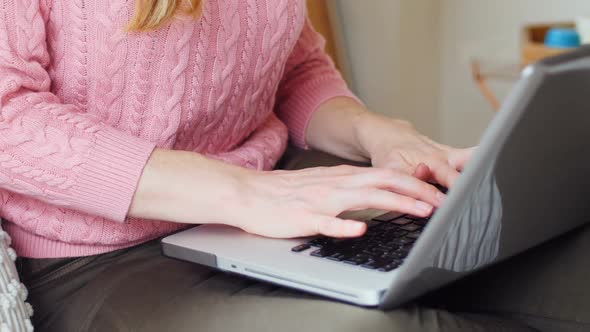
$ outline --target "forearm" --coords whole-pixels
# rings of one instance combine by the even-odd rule
[[[337,97],[331,99],[320,105],[318,109],[313,115],[310,121],[305,135],[307,144],[312,148],[326,152],[347,159],[355,161],[366,162],[370,160],[369,155],[361,143],[359,136],[361,134],[360,130],[367,117],[372,114],[363,106],[353,99],[346,97]]]
[[[230,212],[228,208],[228,202],[235,202],[240,197],[239,193],[240,183],[245,175],[252,171],[218,161],[207,158],[199,154],[190,152],[156,149],[148,161],[141,177],[129,211],[128,216],[156,220],[163,220],[173,222],[194,224],[215,223],[225,223],[229,218],[225,212]]]

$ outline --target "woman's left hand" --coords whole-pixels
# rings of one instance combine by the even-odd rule
[[[423,180],[437,182],[446,187],[451,188],[472,154],[475,148],[465,149],[458,149],[440,144],[419,133],[410,123],[394,119],[373,112],[365,112],[359,118],[356,126],[358,143],[366,153],[375,167],[396,169],[415,176]]]

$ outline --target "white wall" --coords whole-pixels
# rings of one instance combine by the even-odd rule
[[[368,105],[373,110],[410,120],[422,131],[433,137],[438,137],[439,131],[437,106],[438,98],[438,51],[436,47],[437,38],[433,33],[438,27],[439,2],[431,0],[373,0],[369,1],[347,0],[337,0],[332,2],[337,8],[345,46],[350,66],[349,76],[352,80],[353,89]]]
[[[400,53],[400,66],[398,72],[392,75],[399,75],[400,85],[400,93],[395,107],[391,115],[409,120],[423,133],[438,140],[441,134],[440,115],[438,110],[440,73],[439,68],[439,61],[440,45],[437,33],[440,21],[440,2],[436,0],[402,0],[400,8],[400,44],[396,47]]]
[[[568,20],[578,15],[590,16],[590,0],[372,0],[368,1],[348,0],[333,0],[340,15],[346,49],[351,65],[351,75],[354,89],[372,109],[412,121],[422,131],[428,135],[449,144],[465,146],[476,144],[481,134],[494,114],[489,105],[483,98],[473,82],[469,65],[471,57],[483,55],[488,57],[515,61],[519,59],[520,27],[527,22]],[[502,97],[509,90],[510,84],[494,83],[493,87]]]
[[[337,6],[344,38],[345,50],[350,66],[350,71],[349,75],[352,80],[352,87],[355,91],[367,104],[372,109],[383,112],[389,112],[393,102],[399,93],[399,85],[400,77],[392,74],[399,71],[399,58],[396,46],[400,44],[399,25],[400,6],[398,0],[379,0],[369,1],[347,0],[336,0]]]

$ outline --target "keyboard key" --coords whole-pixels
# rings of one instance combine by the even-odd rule
[[[335,261],[341,261],[346,258],[348,257],[340,253],[336,253],[326,257],[327,259]]]
[[[368,269],[375,270],[379,267],[376,263],[375,261],[371,261],[367,263],[361,265],[361,267]]]
[[[397,250],[396,253],[400,253],[403,257],[406,257],[409,253],[410,249],[411,251],[411,246],[404,246],[406,247],[402,247]]]
[[[374,220],[370,220],[365,222],[367,225],[367,227],[368,229],[374,227],[378,226],[382,224],[382,222]]]
[[[418,232],[409,233],[411,234],[406,235],[406,238],[415,239],[413,240],[420,238],[418,237],[422,234],[421,231],[416,231]]]
[[[384,258],[389,260],[402,259],[406,257],[407,255],[407,254],[402,252],[396,251],[392,252],[390,252],[383,256]]]
[[[306,250],[310,248],[311,248],[311,246],[307,244],[302,244],[290,249],[294,252],[298,253]]]
[[[389,244],[392,248],[397,250],[399,248],[409,243],[404,239],[406,238],[395,238],[390,241]]]
[[[367,248],[361,253],[364,253],[370,256],[371,257],[377,257],[382,256],[388,252],[388,249],[377,247],[373,247],[371,248]]]
[[[418,219],[420,220],[415,220],[413,223],[420,226],[425,226],[427,224],[428,220],[424,219]]]
[[[327,252],[321,249],[318,249],[314,251],[309,255],[316,257],[320,257],[322,258],[328,256]]]
[[[357,265],[364,264],[367,260],[366,258],[362,258],[352,257],[354,258],[349,258],[343,261],[344,263],[352,265]]]
[[[378,271],[384,272],[388,272],[393,270],[400,266],[402,262],[401,260],[395,260],[395,261],[378,269]]]
[[[399,266],[396,265],[386,265],[386,266],[379,268],[378,271],[385,272],[389,272],[393,270]]]
[[[407,231],[403,231],[399,230],[401,231],[395,231],[392,235],[392,236],[397,238],[402,237],[403,237],[409,233]]]
[[[384,222],[381,227],[378,228],[378,230],[383,231],[394,231],[399,230],[399,226],[392,222]]]
[[[331,240],[327,238],[317,238],[308,242],[308,243],[310,246],[320,248],[327,244],[331,242]]]
[[[400,243],[403,245],[411,244],[415,242],[415,239],[414,238],[410,238],[406,237],[407,238],[403,238],[399,239]]]
[[[391,223],[401,226],[406,225],[412,223],[413,220],[410,219],[406,217],[402,217],[404,218],[401,218],[391,221]]]
[[[377,268],[385,266],[390,264],[398,258],[391,257],[389,256],[382,256],[380,257],[376,257],[373,259],[373,263]],[[386,254],[388,255],[390,253]]]
[[[375,220],[383,222],[387,222],[398,218],[402,216],[404,214],[397,212],[390,212],[383,215],[382,215],[372,219]]]
[[[389,243],[381,243],[378,248],[384,251],[384,252],[388,252],[394,250],[398,247],[400,246],[395,243],[392,243],[393,241]]]
[[[408,224],[401,227],[399,228],[401,229],[409,232],[413,232],[418,230],[421,229],[421,226],[417,225],[412,223],[413,224]]]

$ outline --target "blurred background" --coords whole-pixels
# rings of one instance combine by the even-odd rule
[[[590,0],[372,0],[368,1],[348,0],[308,0],[310,15],[315,26],[328,40],[328,48],[352,88],[371,109],[410,121],[425,134],[442,142],[458,146],[469,146],[476,143],[496,111],[483,94],[473,76],[473,62],[477,59],[508,68],[521,62],[523,29],[526,25],[548,22],[570,22],[580,16],[590,17]],[[516,79],[519,70],[501,79],[489,79],[489,86],[500,101],[505,97]]]

